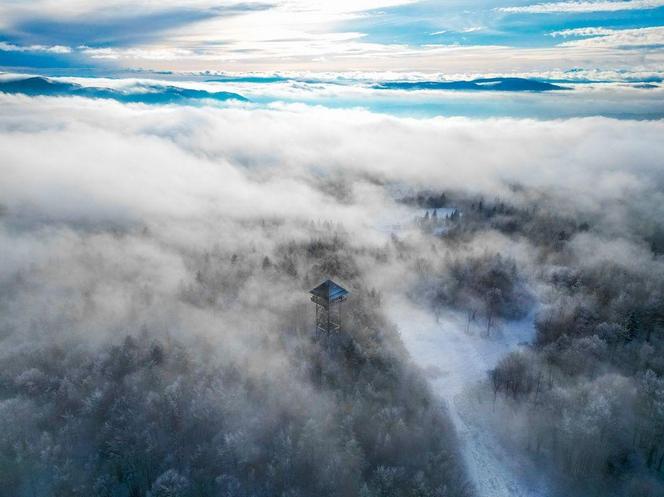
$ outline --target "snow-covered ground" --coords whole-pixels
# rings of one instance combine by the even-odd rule
[[[469,477],[476,488],[478,497],[550,497],[545,484],[539,476],[539,471],[531,462],[508,451],[503,447],[497,436],[484,426],[480,426],[464,414],[463,401],[470,390],[486,377],[487,372],[508,352],[531,340],[534,332],[532,318],[505,326],[490,338],[485,338],[476,326],[467,333],[467,323],[462,315],[444,315],[437,321],[434,315],[408,301],[395,297],[389,303],[390,317],[398,325],[404,342],[417,364],[430,373],[432,387],[446,405],[457,431]]]

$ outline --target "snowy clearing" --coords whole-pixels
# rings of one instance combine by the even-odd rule
[[[404,342],[415,362],[429,374],[431,387],[446,405],[457,432],[469,478],[475,487],[478,497],[546,497],[550,495],[546,483],[538,480],[538,472],[529,461],[525,461],[506,450],[495,435],[469,419],[464,413],[462,401],[472,387],[476,386],[506,353],[517,348],[522,344],[530,342],[534,333],[532,317],[494,331],[491,338],[484,337],[479,329],[471,329],[467,332],[467,324],[463,316],[453,314],[441,316],[439,321],[429,312],[401,299],[395,299],[387,306],[391,313],[390,317],[398,325]]]

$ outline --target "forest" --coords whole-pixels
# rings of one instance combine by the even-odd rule
[[[318,229],[305,239],[275,245],[269,254],[253,248],[230,252],[221,247],[168,254],[180,259],[184,273],[172,294],[154,287],[147,270],[137,267],[156,242],[147,231],[76,234],[72,245],[42,264],[14,274],[2,294],[3,324],[0,388],[2,419],[13,421],[0,436],[0,495],[6,497],[42,495],[65,496],[302,496],[311,495],[350,496],[472,496],[459,461],[454,431],[419,371],[412,365],[394,327],[382,317],[379,294],[366,286],[345,233]],[[342,278],[354,295],[344,309],[344,335],[317,339],[312,332],[312,309],[306,291],[326,276]],[[131,268],[114,250],[134,246]],[[285,227],[263,223],[244,230],[268,231]],[[50,315],[32,312],[13,314],[14,309],[40,308]],[[80,338],[93,330],[97,338],[93,344]]]
[[[469,323],[478,321],[476,329],[490,341],[492,334],[509,328],[510,322],[532,314],[536,333],[533,342],[505,355],[488,374],[484,385],[477,387],[477,398],[468,402],[475,408],[482,407],[484,426],[502,434],[505,443],[548,468],[559,495],[607,496],[611,495],[656,496],[664,493],[664,260],[661,243],[662,221],[649,222],[635,210],[628,213],[622,234],[600,217],[565,216],[532,191],[529,199],[516,205],[501,199],[490,201],[474,195],[426,193],[403,201],[416,203],[428,210],[418,223],[427,233],[444,224],[443,246],[449,250],[443,263],[428,263],[414,291],[416,295],[426,298],[433,310],[450,305],[467,313]],[[474,253],[472,249],[496,234],[506,239],[509,250]],[[464,206],[462,215],[436,220],[429,212],[446,206],[449,197],[455,206]]]
[[[486,497],[484,473],[523,468],[546,483],[538,488],[545,497],[656,497],[664,495],[664,179],[655,160],[664,150],[659,124],[598,118],[555,121],[446,119],[403,119],[350,109],[143,106],[108,100],[0,95],[0,420],[0,497],[326,497]],[[314,308],[309,291],[330,277],[349,291],[339,333],[323,340],[314,333]],[[498,470],[473,459],[490,437]],[[476,346],[492,354],[473,355]],[[532,334],[515,333],[517,324]]]

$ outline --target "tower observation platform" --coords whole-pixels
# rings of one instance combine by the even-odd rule
[[[341,329],[341,303],[345,301],[350,292],[331,280],[329,279],[310,291],[311,297],[311,301],[315,303],[316,307],[316,333],[328,335]]]

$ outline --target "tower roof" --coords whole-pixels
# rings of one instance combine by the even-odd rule
[[[326,301],[331,302],[338,300],[349,294],[349,291],[348,291],[333,281],[328,279],[324,282],[315,288],[310,291],[309,293]]]

